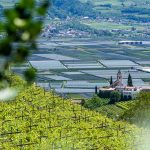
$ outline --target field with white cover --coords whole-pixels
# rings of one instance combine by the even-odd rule
[[[36,81],[38,85],[43,87],[48,90],[52,89],[63,96],[72,95],[76,97],[90,97],[94,94],[95,90],[95,86],[99,87],[108,86],[111,75],[115,81],[116,79],[116,75],[119,69],[122,71],[123,77],[123,82],[126,86],[128,75],[130,73],[133,79],[133,84],[136,86],[146,86],[150,85],[150,74],[149,67],[150,65],[149,45],[144,46],[132,45],[117,45],[118,41],[108,41],[84,39],[80,40],[74,39],[69,39],[61,40],[57,39],[48,41],[43,39],[38,41],[39,43],[39,50],[32,55],[29,59],[27,64],[23,65],[21,68],[13,67],[16,72],[20,73],[27,67],[33,67],[38,70],[37,77]]]

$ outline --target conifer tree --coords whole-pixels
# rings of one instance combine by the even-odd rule
[[[110,81],[110,85],[114,84],[113,83],[113,79],[111,75]]]
[[[98,94],[98,88],[99,87],[95,86],[95,94]]]
[[[129,73],[128,78],[127,85],[131,87],[133,86],[132,77]]]

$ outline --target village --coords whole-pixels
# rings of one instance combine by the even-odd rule
[[[87,16],[84,16],[79,19],[73,17],[69,17],[69,15],[66,20],[62,20],[58,18],[55,18],[52,22],[48,22],[46,27],[43,30],[42,37],[48,37],[46,38],[57,37],[81,38],[88,37],[94,37],[94,36],[98,37],[102,35],[107,37],[108,36],[117,37],[136,38],[134,39],[138,38],[138,36],[145,38],[145,39],[150,37],[150,29],[148,23],[145,23],[147,24],[141,22],[140,25],[142,27],[137,26],[137,21],[131,20],[133,21],[130,21],[126,19],[119,19],[114,17],[108,18],[99,17],[95,19],[92,19]],[[74,25],[71,23],[74,22]],[[103,33],[104,34],[99,34],[99,33]],[[95,32],[93,35],[93,31]]]

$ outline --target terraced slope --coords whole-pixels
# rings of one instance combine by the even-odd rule
[[[133,106],[136,102],[137,101],[134,100],[130,101],[125,101],[119,102],[115,104],[110,105],[106,105],[98,108],[95,110],[98,111],[100,113],[105,115],[111,118],[116,119],[120,116],[121,116]]]
[[[135,144],[133,137],[137,132],[137,128],[126,123],[122,122],[116,122],[93,111],[86,110],[82,106],[73,104],[69,101],[64,100],[53,93],[47,92],[40,88],[32,85],[20,93],[16,99],[16,100],[8,102],[0,102],[0,114],[1,112],[0,121],[0,133],[1,137],[0,142],[3,144],[0,144],[0,149],[40,149],[50,150],[53,149],[75,149],[73,150],[82,149],[80,150],[95,149],[102,150],[106,149],[125,150],[133,148]]]

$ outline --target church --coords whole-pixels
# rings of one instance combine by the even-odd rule
[[[119,70],[117,74],[117,80],[110,85],[111,88],[114,88],[118,86],[121,87],[123,86],[123,81],[122,83],[123,79],[122,74],[120,70]]]
[[[136,98],[138,93],[141,93],[139,92],[143,90],[142,89],[141,87],[129,86],[123,84],[123,76],[121,70],[119,70],[117,74],[117,78],[116,81],[112,82],[113,83],[109,85],[111,86],[101,88],[100,87],[99,92],[103,92],[110,93],[113,91],[117,91],[121,93],[124,99],[132,99]]]

